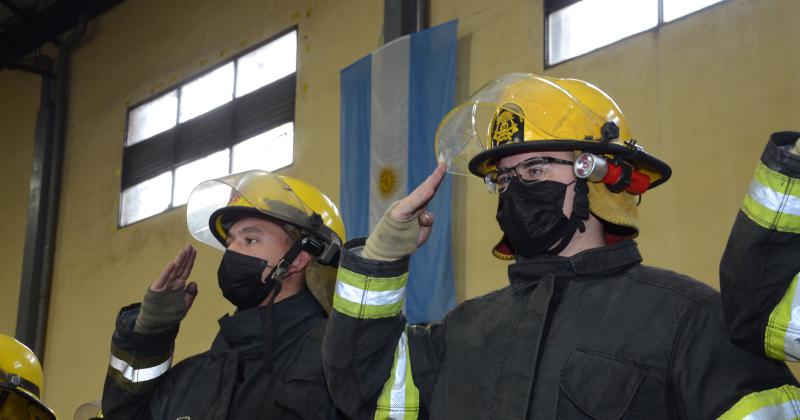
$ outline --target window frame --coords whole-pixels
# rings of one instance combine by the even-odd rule
[[[632,34],[573,57],[561,61],[553,64],[549,64],[549,57],[550,53],[549,48],[549,18],[551,14],[577,3],[583,0],[544,0],[543,5],[543,38],[544,42],[543,49],[543,69],[546,70],[551,68],[588,55],[617,44],[650,31],[657,31],[662,27],[684,19],[688,17],[721,5],[726,3],[728,0],[722,0],[716,3],[708,5],[704,7],[667,22],[664,21],[664,0],[657,0],[657,4],[658,16],[656,25],[650,28]]]
[[[291,119],[285,122],[291,122],[295,131],[296,121],[297,75],[300,57],[300,31],[298,25],[292,25],[251,46],[246,48],[203,70],[152,94],[147,97],[128,106],[125,113],[125,125],[120,159],[121,167],[119,182],[116,224],[119,230],[162,215],[180,207],[185,207],[186,203],[174,206],[175,192],[175,172],[177,168],[223,150],[229,149],[228,168],[229,175],[233,166],[233,147],[249,139],[284,124],[278,123],[260,133],[253,134],[247,138],[230,141],[226,146],[214,149],[205,154],[182,160],[178,159],[178,127],[185,126],[209,113],[221,110],[227,106],[231,107],[230,114],[231,126],[233,126],[237,116],[236,100],[243,98],[262,89],[282,83],[292,82]],[[296,32],[297,42],[295,53],[295,71],[255,90],[247,93],[237,98],[238,59],[292,32]],[[181,88],[233,62],[233,82],[231,94],[231,100],[183,122],[180,122]],[[122,214],[123,194],[125,190],[167,172],[172,173],[172,182],[168,207],[157,213],[123,225]],[[132,145],[128,145],[131,111],[174,90],[177,91],[176,124],[168,129],[141,140]],[[158,136],[169,136],[172,143],[171,148],[173,156],[172,163],[165,171],[139,181],[130,185],[126,185],[126,153],[129,148],[154,140],[169,141]],[[275,171],[282,171],[294,165],[294,158],[291,163]],[[294,134],[291,145],[294,149]]]

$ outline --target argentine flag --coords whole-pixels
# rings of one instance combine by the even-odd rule
[[[391,41],[341,71],[341,207],[349,239],[368,235],[391,203],[400,199],[426,179],[436,166],[434,150],[434,135],[439,122],[454,105],[457,21],[453,21]],[[405,314],[410,324],[438,320],[455,304],[451,244],[451,180],[446,176],[435,197],[427,207],[436,217],[435,225],[426,244],[412,256],[406,299]]]

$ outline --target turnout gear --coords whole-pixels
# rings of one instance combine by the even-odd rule
[[[307,289],[300,293],[273,304],[271,328],[263,328],[267,308],[258,307],[223,316],[219,321],[220,329],[209,351],[188,358],[170,369],[172,350],[178,326],[159,334],[147,335],[135,333],[132,328],[138,312],[138,304],[120,310],[112,343],[112,356],[103,396],[103,412],[106,418],[119,419],[238,419],[273,418],[330,419],[337,415],[324,384],[320,355],[321,341],[326,322],[325,313]],[[264,355],[264,334],[272,334],[273,345],[270,354]]]
[[[510,265],[508,287],[460,304],[441,321],[426,325],[407,326],[402,310],[409,258],[391,261],[368,260],[359,256],[363,240],[354,240],[345,245],[331,320],[323,344],[323,360],[329,389],[339,408],[349,417],[363,419],[391,415],[401,418],[465,419],[681,419],[743,418],[764,401],[790,400],[798,397],[795,380],[784,365],[747,352],[730,342],[723,322],[719,294],[708,286],[676,273],[645,266],[633,240],[589,250],[571,257],[541,255]]]
[[[438,323],[408,326],[402,313],[409,257],[384,262],[362,257],[363,240],[349,241],[342,252],[332,314],[323,343],[323,362],[329,389],[338,407],[353,418],[517,419],[687,419],[798,418],[800,389],[785,365],[748,352],[730,342],[718,293],[700,282],[673,272],[643,265],[636,244],[631,239],[589,249],[570,256],[548,255],[537,250],[524,231],[542,241],[558,222],[537,218],[539,198],[519,205],[514,200],[532,193],[517,189],[547,182],[523,183],[517,169],[500,197],[499,222],[515,247],[532,247],[534,251],[506,249],[522,257],[508,268],[508,287],[465,302],[452,310]],[[498,180],[497,159],[526,152],[570,151],[596,154],[619,168],[619,178],[606,183],[578,180],[575,186],[588,182],[589,192],[577,191],[572,217],[583,204],[603,222],[607,233],[632,236],[639,232],[635,197],[624,189],[631,187],[633,170],[648,178],[650,188],[668,180],[670,168],[635,145],[617,105],[599,89],[582,81],[513,74],[490,83],[444,118],[437,132],[437,154],[453,173],[473,173],[492,183]],[[543,185],[542,190],[553,188],[549,200],[558,200],[565,187]],[[426,204],[412,193],[403,204],[413,208]]]
[[[791,151],[800,145],[800,132],[778,132],[772,134],[763,152],[730,234],[720,266],[720,284],[726,318],[734,341],[753,352],[778,360],[800,361],[800,328],[796,314],[800,308],[800,208],[800,157]]]
[[[635,178],[648,177],[650,189],[662,184],[672,175],[670,167],[644,150],[633,138],[628,124],[620,108],[605,92],[585,81],[538,76],[527,73],[512,73],[500,77],[486,84],[467,100],[448,113],[439,125],[436,134],[436,151],[438,160],[447,163],[449,172],[464,175],[471,173],[489,181],[500,158],[516,154],[535,151],[572,151],[589,152],[613,160],[628,176],[617,179],[616,186],[597,182],[588,182],[589,207],[592,213],[605,223],[607,232],[624,237],[634,237],[638,234],[639,224],[636,197],[625,190]],[[501,240],[492,253],[499,258],[508,259],[513,258],[505,241]]]
[[[43,375],[41,366],[37,357],[29,348],[14,338],[0,333],[0,419],[26,419],[55,420],[57,415],[41,401],[41,394],[43,387]]]
[[[283,418],[326,419],[337,418],[337,413],[324,384],[321,362],[321,341],[331,303],[339,251],[344,228],[336,206],[320,191],[303,182],[262,171],[248,171],[201,183],[191,194],[187,207],[187,227],[194,237],[212,247],[225,249],[230,227],[244,217],[263,218],[283,227],[294,243],[277,263],[226,249],[218,271],[218,282],[224,296],[237,307],[236,314],[219,319],[220,329],[209,351],[189,358],[172,367],[173,346],[179,325],[145,334],[135,329],[140,312],[140,304],[121,309],[112,341],[111,358],[103,396],[103,411],[108,418],[133,419],[218,419]],[[305,268],[306,290],[277,302],[273,301],[292,263],[302,250],[315,257]],[[269,266],[271,271],[264,283],[261,276]]]

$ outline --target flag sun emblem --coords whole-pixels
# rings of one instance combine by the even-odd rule
[[[388,167],[384,167],[379,170],[378,185],[378,189],[382,197],[387,198],[392,196],[399,190],[399,174],[395,168]]]

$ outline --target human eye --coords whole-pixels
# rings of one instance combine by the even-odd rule
[[[531,181],[540,180],[543,176],[545,172],[545,166],[540,162],[533,162],[523,165],[520,169],[520,175],[524,180]]]
[[[495,179],[495,183],[499,185],[504,185],[508,183],[509,181],[509,175],[507,171],[497,172]]]
[[[247,245],[252,245],[258,243],[258,239],[253,237],[245,237],[244,240]]]

